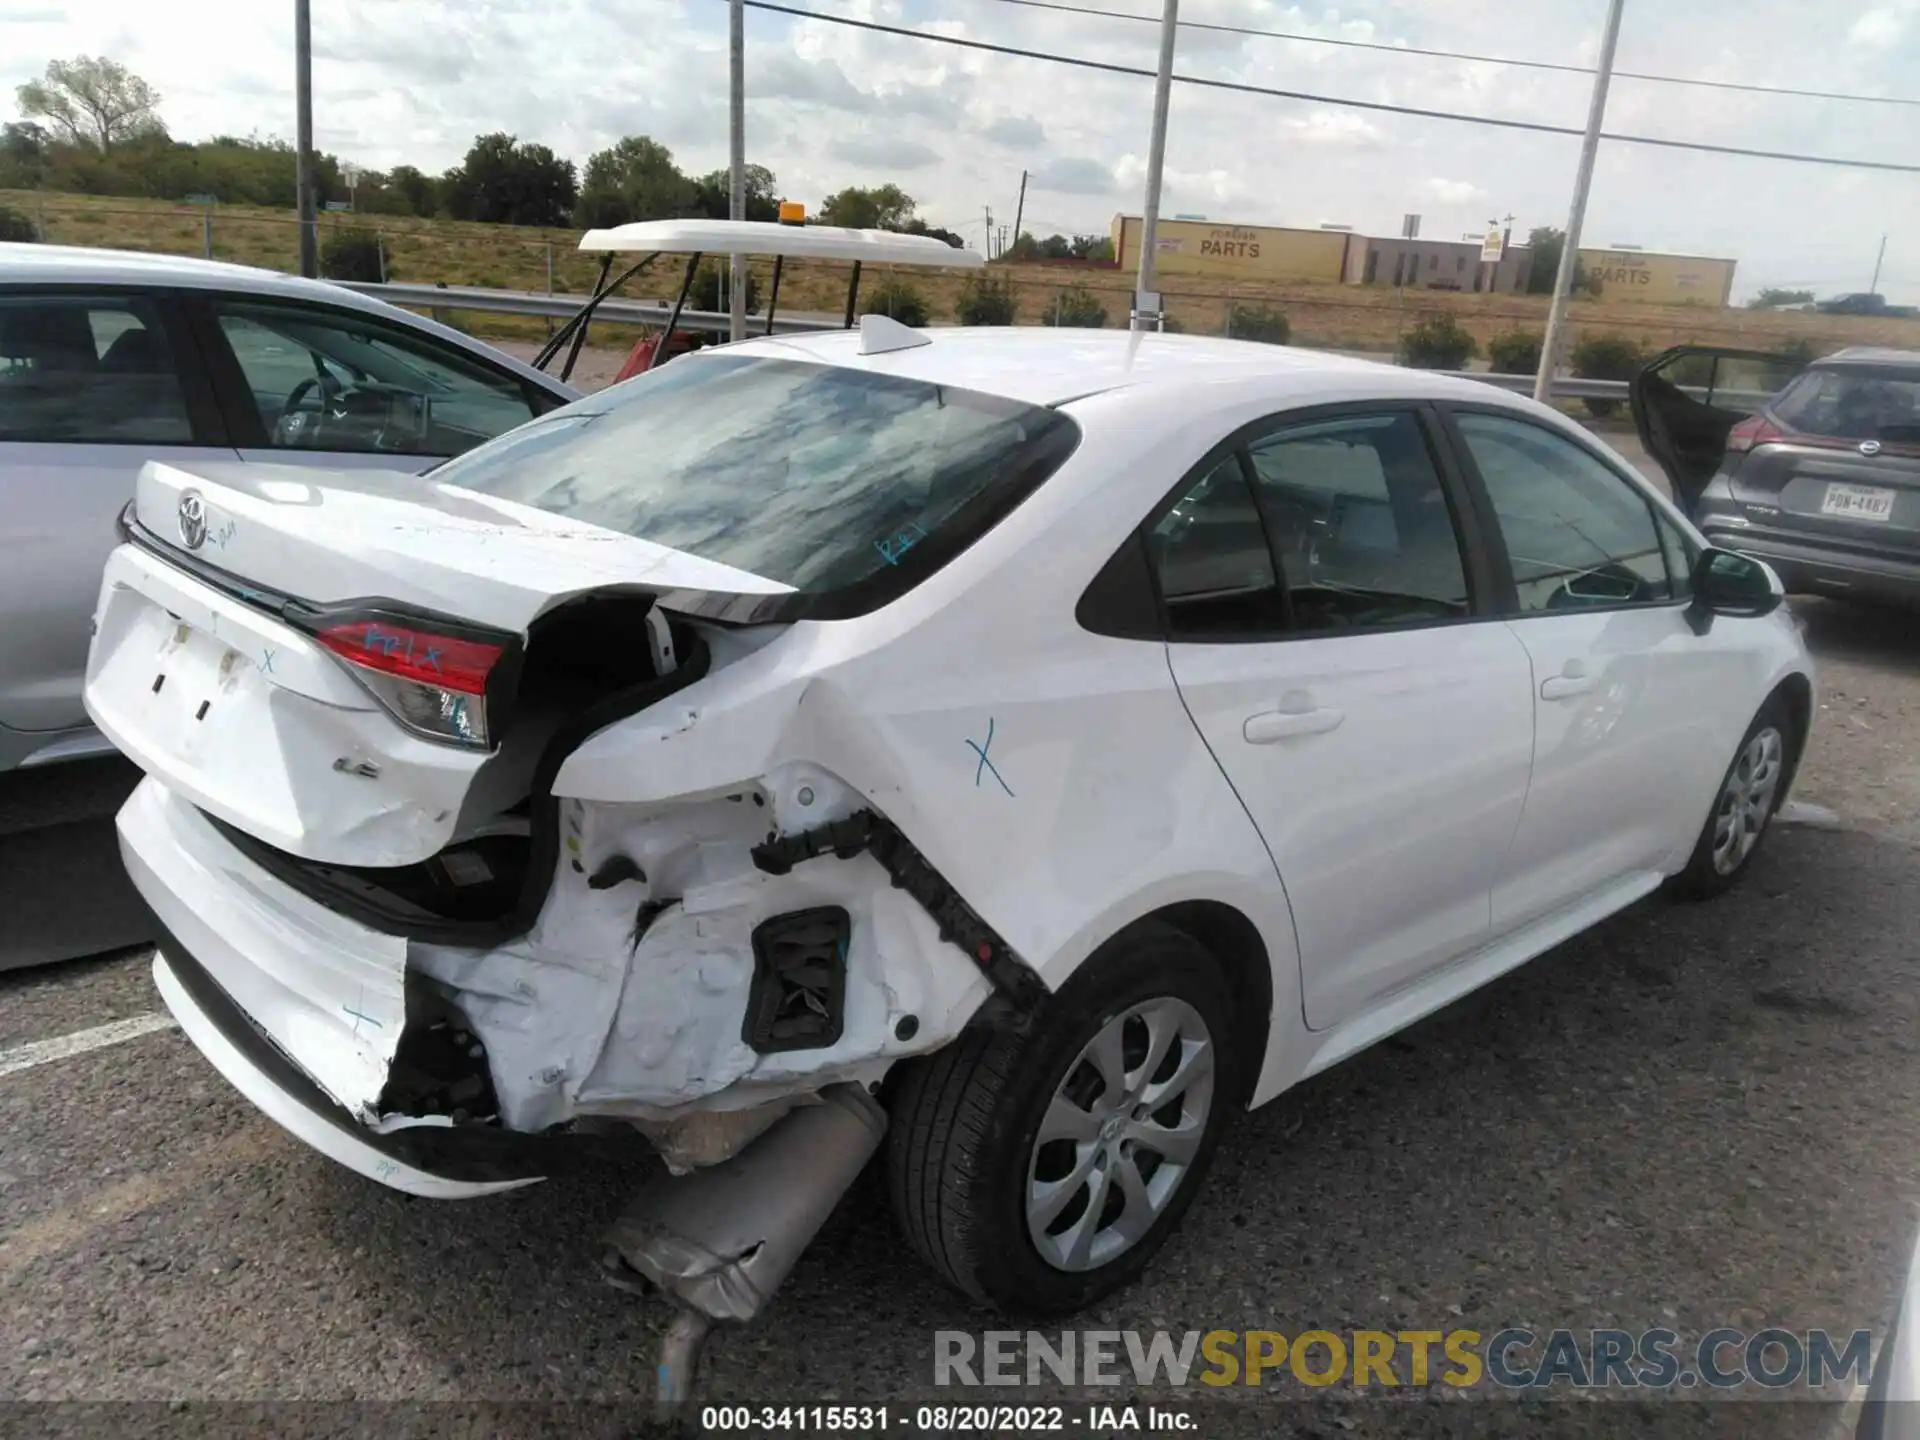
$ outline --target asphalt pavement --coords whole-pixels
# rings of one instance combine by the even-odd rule
[[[1883,1330],[1914,1234],[1920,1185],[1919,886],[1920,642],[1905,619],[1815,601],[1802,605],[1827,692],[1799,795],[1834,812],[1832,822],[1781,827],[1735,893],[1701,906],[1650,900],[1238,1122],[1186,1224],[1141,1283],[1071,1324],[1076,1330],[1621,1328]],[[141,946],[0,977],[0,1402],[94,1402],[0,1408],[0,1433],[634,1433],[627,1406],[648,1399],[665,1304],[612,1289],[599,1277],[600,1237],[650,1165],[637,1155],[502,1198],[439,1205],[381,1190],[308,1151],[253,1110],[170,1028],[147,1028],[158,1008]],[[1005,1327],[946,1290],[906,1254],[871,1175],[850,1194],[759,1326],[718,1334],[708,1354],[707,1398],[765,1403],[1033,1402],[1045,1393],[932,1391],[933,1332]],[[1404,1404],[1339,1388],[1315,1395],[1296,1387],[1231,1395],[1141,1394],[1212,1434],[1660,1434],[1822,1436],[1845,1389],[1799,1403],[1580,1404],[1569,1399]],[[107,818],[131,776],[117,764],[0,778],[0,912],[9,956],[128,945]],[[1114,1403],[1127,1393],[1081,1392],[1056,1398]]]

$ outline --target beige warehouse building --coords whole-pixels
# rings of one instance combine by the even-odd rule
[[[1517,293],[1527,287],[1531,256],[1525,245],[1510,245],[1497,267],[1481,266],[1479,246],[1471,242],[1362,236],[1349,231],[1223,224],[1205,220],[1162,219],[1158,224],[1156,270],[1159,276],[1234,282],[1326,282],[1403,286],[1407,288],[1476,291],[1488,285],[1500,293]],[[1606,298],[1727,306],[1730,302],[1737,260],[1630,249],[1582,248],[1580,255],[1587,272],[1600,280]],[[1115,216],[1110,229],[1116,264],[1125,271],[1137,267],[1143,222],[1139,216]]]
[[[1720,307],[1729,305],[1737,260],[1633,250],[1580,249],[1580,258],[1588,273],[1601,283],[1603,296],[1610,299],[1637,299],[1657,303],[1697,303]]]
[[[1207,221],[1161,219],[1157,225],[1156,270],[1160,276],[1204,277],[1227,281],[1340,281],[1345,271],[1349,245],[1365,243],[1349,232],[1217,224]],[[1123,270],[1137,266],[1143,221],[1138,216],[1115,216],[1110,230],[1116,261]]]

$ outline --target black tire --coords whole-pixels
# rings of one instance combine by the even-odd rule
[[[1768,699],[1745,732],[1723,777],[1686,867],[1667,882],[1668,893],[1680,900],[1696,901],[1713,898],[1727,891],[1747,872],[1787,794],[1798,740],[1790,709],[1778,694]],[[1748,760],[1750,747],[1768,730],[1778,736],[1778,772],[1772,784],[1772,792],[1751,842],[1729,867],[1716,859],[1716,833],[1723,815],[1731,807],[1730,788]]]
[[[1245,1057],[1235,1054],[1232,1009],[1221,967],[1206,948],[1173,927],[1149,922],[1124,933],[1095,955],[1046,1003],[1027,1036],[971,1030],[940,1052],[905,1065],[892,1101],[887,1167],[892,1207],[909,1241],[929,1265],[967,1295],[1004,1311],[1039,1316],[1066,1314],[1087,1307],[1136,1278],[1176,1226],[1199,1188],[1230,1112],[1245,1104]],[[1109,1024],[1137,1006],[1163,1000],[1182,1001],[1202,1022],[1213,1047],[1214,1083],[1199,1144],[1146,1232],[1113,1258],[1093,1268],[1065,1270],[1044,1259],[1028,1228],[1027,1190],[1041,1122],[1062,1083],[1097,1072],[1081,1053]],[[1164,1163],[1149,1147],[1145,1165]],[[1135,1022],[1124,1023],[1121,1036],[1132,1036]]]

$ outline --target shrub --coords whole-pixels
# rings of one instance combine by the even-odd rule
[[[320,252],[320,269],[322,276],[329,279],[374,283],[393,278],[390,270],[383,274],[380,236],[370,229],[356,227],[334,230],[324,238]]]
[[[717,312],[728,308],[722,297],[723,270],[729,262],[708,262],[699,268],[687,298],[687,307],[694,310]],[[745,281],[746,314],[757,314],[759,309],[757,286],[752,270],[747,269]]]
[[[1051,311],[1051,323],[1057,326],[1077,328],[1105,328],[1108,322],[1108,311],[1085,285],[1074,285],[1061,290]]]
[[[1631,379],[1645,363],[1646,357],[1640,342],[1623,336],[1602,334],[1584,337],[1574,348],[1571,357],[1574,376],[1581,378],[1625,381]],[[1621,402],[1610,399],[1587,399],[1584,403],[1591,414],[1598,418],[1606,418],[1617,412]]]
[[[1491,371],[1504,374],[1538,374],[1544,338],[1542,332],[1525,330],[1517,327],[1494,336],[1487,345]]]
[[[930,316],[924,297],[918,288],[904,279],[889,277],[867,291],[862,306],[862,313],[883,315],[909,327],[923,328],[928,324]]]
[[[968,275],[962,285],[955,312],[960,324],[972,326],[1004,326],[1015,324],[1017,305],[1011,277],[977,271]]]
[[[1444,370],[1461,370],[1478,351],[1477,341],[1450,314],[1426,316],[1402,337],[1400,351],[1403,363],[1411,367]]]
[[[1783,359],[1804,364],[1809,363],[1818,357],[1818,352],[1813,344],[1803,336],[1785,341],[1776,347],[1774,353]]]
[[[1231,304],[1227,314],[1228,333],[1233,338],[1279,345],[1288,344],[1291,335],[1290,323],[1285,313],[1266,305]]]
[[[8,207],[0,206],[0,242],[31,243],[39,239],[34,222],[27,216]]]

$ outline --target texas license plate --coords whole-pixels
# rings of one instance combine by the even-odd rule
[[[1896,492],[1890,489],[1841,483],[1828,483],[1821,505],[1822,513],[1841,517],[1883,521],[1890,518]]]

